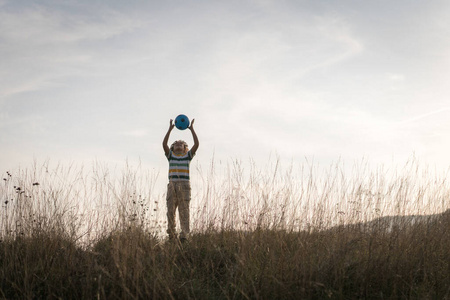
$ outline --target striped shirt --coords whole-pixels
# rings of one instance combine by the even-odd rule
[[[170,150],[167,157],[169,162],[169,181],[189,181],[189,166],[190,162],[194,156],[190,151],[181,155],[177,155]]]

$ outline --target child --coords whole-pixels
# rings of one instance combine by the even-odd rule
[[[170,134],[174,127],[173,121],[171,118],[169,128],[164,138],[163,143],[164,152],[169,162],[169,181],[166,198],[167,206],[168,229],[167,232],[171,240],[176,238],[175,225],[175,217],[177,207],[178,209],[181,228],[180,241],[185,242],[190,231],[189,216],[189,206],[191,198],[191,191],[189,173],[189,165],[199,146],[199,142],[193,126],[195,119],[192,120],[191,124],[188,128],[192,133],[194,144],[190,151],[186,142],[180,140],[173,143],[169,149],[168,145],[168,141]]]

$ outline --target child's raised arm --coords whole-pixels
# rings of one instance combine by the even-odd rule
[[[193,147],[191,149],[191,154],[194,156],[199,146],[199,141],[193,126],[194,124],[195,119],[193,119],[190,126],[188,127],[191,131],[193,137],[194,143]]]
[[[173,123],[173,119],[170,119],[170,125],[168,130],[165,136],[162,144],[163,146],[163,147],[166,157],[169,153],[170,149],[168,145],[168,142],[170,134],[173,129],[175,125]]]

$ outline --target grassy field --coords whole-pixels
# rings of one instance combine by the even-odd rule
[[[411,161],[400,169],[357,167],[346,176],[341,167],[333,166],[318,175],[312,166],[283,170],[276,162],[262,170],[233,161],[221,175],[213,165],[206,173],[198,168],[196,175],[199,180],[193,184],[192,217],[192,235],[187,243],[167,241],[164,234],[165,222],[164,194],[157,190],[157,175],[129,166],[117,172],[99,164],[93,165],[92,169],[43,165],[13,173],[5,173],[1,190],[0,297],[9,299],[297,299],[450,299],[450,201],[450,191],[445,174],[437,175]]]

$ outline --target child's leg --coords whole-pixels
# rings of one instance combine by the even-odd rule
[[[167,190],[166,200],[167,206],[167,217],[168,227],[167,232],[169,236],[170,240],[176,237],[176,225],[175,221],[176,207],[176,196],[174,184],[171,182],[169,182]]]
[[[187,236],[190,232],[190,209],[189,209],[191,197],[191,191],[190,182],[183,182],[183,183],[180,187],[181,197],[178,208],[180,220],[180,225],[181,229],[180,238],[187,238]]]

